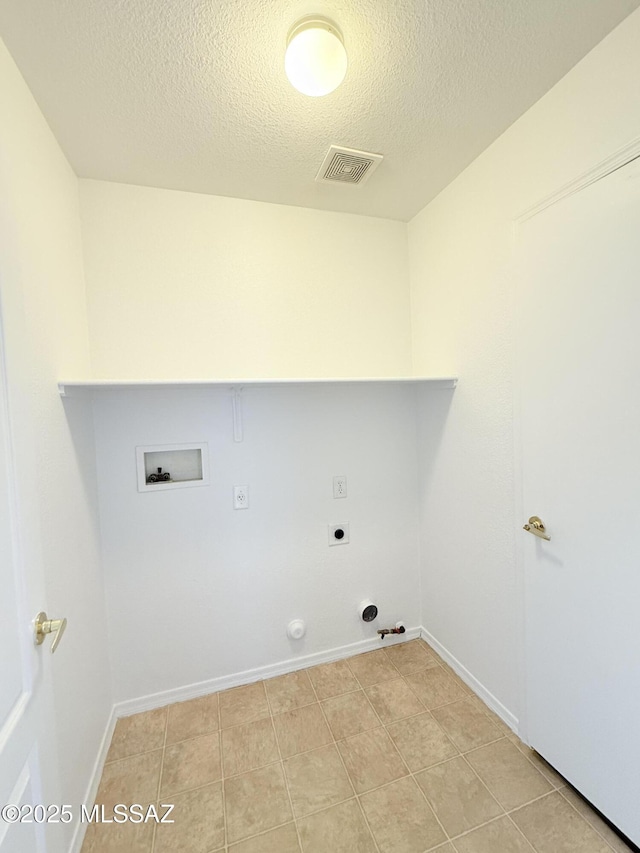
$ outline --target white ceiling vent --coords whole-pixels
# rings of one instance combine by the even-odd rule
[[[366,182],[382,160],[383,155],[332,145],[327,154],[316,177],[316,181],[357,185],[361,186]]]

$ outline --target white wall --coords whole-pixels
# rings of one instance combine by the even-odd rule
[[[403,619],[408,627],[420,625],[418,554],[415,391],[407,386],[280,387],[246,388],[243,399],[244,442],[233,443],[230,391],[112,391],[96,394],[95,417],[101,516],[115,694],[117,701],[126,701],[376,637],[376,628]],[[136,445],[209,442],[211,484],[201,487],[139,494],[136,483]],[[379,623],[365,626],[357,617],[356,606],[367,595],[380,603]],[[328,523],[350,523],[350,544],[332,547],[328,545]],[[289,642],[285,632],[288,621],[299,616],[307,621],[308,635],[302,642]],[[250,509],[232,510],[233,484],[250,484]],[[335,500],[332,495],[333,475],[348,476],[348,498]]]
[[[53,684],[54,706],[45,708],[50,727],[43,743],[45,802],[82,802],[111,707],[103,593],[96,510],[95,458],[90,407],[79,402],[64,409],[55,384],[59,376],[88,371],[88,348],[77,181],[4,45],[0,41],[0,287],[16,459],[17,485],[25,564],[32,576],[45,576],[41,600],[30,602],[34,613],[45,608],[52,618],[68,616],[69,628],[54,658],[42,647],[44,682]],[[69,850],[69,835],[76,827],[59,825],[51,850]],[[60,765],[54,768],[56,746]],[[53,788],[59,776],[60,790]]]
[[[411,367],[406,225],[399,222],[234,199],[92,181],[80,181],[91,346],[94,374],[99,377],[158,378],[405,375]]]
[[[517,717],[519,710],[519,655],[521,603],[516,572],[515,547],[523,520],[515,517],[513,427],[514,395],[518,396],[513,375],[514,322],[513,318],[512,219],[640,134],[640,100],[637,92],[640,75],[640,14],[638,10],[614,31],[409,224],[409,238],[414,368],[417,373],[459,374],[461,379],[448,412],[429,409],[422,417],[421,432],[423,476],[422,533],[423,620],[427,628]],[[434,457],[430,449],[438,442],[438,450]]]

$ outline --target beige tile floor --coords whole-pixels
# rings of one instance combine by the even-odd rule
[[[90,824],[82,853],[344,853],[606,853],[628,851],[626,846],[544,761],[522,744],[422,640],[412,640],[355,657],[122,719],[117,723],[96,801],[109,809],[116,803],[174,803],[175,825]]]

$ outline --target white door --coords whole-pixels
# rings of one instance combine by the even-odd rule
[[[519,226],[517,249],[520,271],[518,298],[519,379],[524,524],[530,515],[542,518],[550,542],[522,530],[526,592],[526,722],[528,742],[628,837],[640,845],[640,160],[636,160],[577,193],[558,202]]]
[[[42,814],[29,814],[29,807],[42,802],[40,779],[41,737],[46,714],[50,712],[49,693],[41,667],[43,654],[49,651],[46,646],[35,649],[31,623],[35,614],[29,611],[29,598],[42,592],[39,578],[27,576],[20,561],[19,516],[13,472],[12,443],[6,389],[6,377],[1,324],[0,327],[0,808],[13,805],[24,806],[17,822],[15,810],[8,808],[0,816],[0,853],[44,853],[47,849]]]

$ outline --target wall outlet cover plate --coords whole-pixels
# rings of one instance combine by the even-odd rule
[[[349,543],[349,523],[345,523],[341,524],[328,525],[329,545],[343,545]]]
[[[347,497],[347,477],[343,475],[333,476],[333,495],[334,499],[341,499]]]
[[[233,505],[235,510],[239,510],[248,509],[249,505],[249,485],[235,485],[233,489]]]

